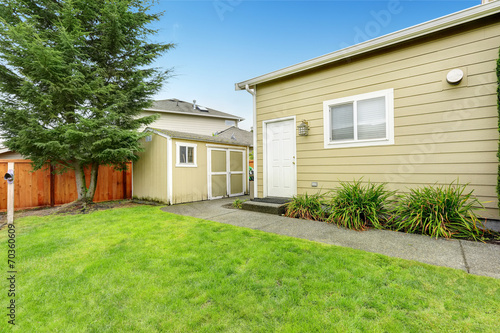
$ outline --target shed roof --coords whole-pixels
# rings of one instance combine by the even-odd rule
[[[248,146],[253,147],[253,136],[252,132],[247,131],[234,126],[230,127],[215,134],[218,137],[229,139],[234,141],[241,142]]]
[[[189,115],[198,116],[221,118],[226,119],[232,119],[240,121],[245,119],[228,113],[227,113],[210,108],[176,99],[167,99],[163,100],[154,101],[152,106],[144,111],[149,111],[169,113],[173,113]]]
[[[495,15],[500,13],[500,1],[493,1],[488,3],[482,4],[423,23],[398,31],[364,42],[306,61],[275,71],[244,81],[235,84],[235,90],[244,90],[246,86],[252,87],[256,85],[276,79],[284,77],[349,58],[387,47],[395,45],[434,33],[470,22],[476,21],[483,18]]]
[[[143,131],[150,131],[165,137],[176,139],[182,139],[194,141],[215,143],[222,144],[234,145],[239,146],[249,146],[249,144],[238,140],[234,140],[230,138],[229,139],[224,137],[203,135],[193,133],[189,133],[169,130],[148,127]]]

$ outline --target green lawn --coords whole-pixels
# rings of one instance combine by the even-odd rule
[[[237,332],[426,332],[498,332],[500,320],[500,280],[470,275],[458,270],[432,266],[351,249],[321,244],[162,212],[158,207],[142,206],[97,212],[87,215],[35,217],[26,217],[16,221],[17,240],[16,327],[7,324],[8,280],[2,277],[0,331],[35,332]],[[0,233],[2,273],[7,271],[7,231],[5,227]]]

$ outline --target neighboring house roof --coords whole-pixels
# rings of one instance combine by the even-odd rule
[[[180,114],[196,116],[213,117],[218,118],[231,119],[239,121],[243,121],[245,119],[240,117],[230,114],[213,109],[205,107],[200,105],[187,102],[176,99],[168,99],[162,100],[154,101],[152,106],[144,110],[147,111],[159,112]]]
[[[226,129],[215,134],[218,138],[219,137],[240,142],[241,142],[248,146],[253,147],[253,136],[252,132],[247,131],[234,126],[233,126]]]
[[[239,140],[228,139],[224,137],[213,136],[203,135],[192,133],[188,133],[175,131],[162,129],[148,127],[143,131],[150,131],[162,136],[175,139],[182,139],[194,141],[207,142],[222,144],[226,144],[242,146],[249,146],[247,143],[238,141]]]
[[[11,150],[5,147],[0,146],[0,154],[2,154],[6,153],[11,152]]]
[[[244,90],[247,85],[252,86],[276,79],[308,70],[327,64],[330,64],[345,59],[360,55],[421,37],[453,27],[477,20],[500,13],[500,1],[492,1],[492,2],[476,6],[445,16],[392,33],[361,43],[303,62],[263,75],[235,84],[236,90]]]

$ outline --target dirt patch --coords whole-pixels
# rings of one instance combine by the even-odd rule
[[[132,207],[144,204],[150,204],[143,202],[138,203],[131,200],[119,200],[117,201],[113,201],[94,203],[87,205],[85,208],[82,203],[71,203],[55,207],[42,207],[26,210],[16,211],[14,215],[15,219],[28,216],[37,216],[60,215],[66,215],[87,214],[95,211],[106,210],[116,208]],[[0,228],[2,228],[7,221],[7,217],[5,211],[0,214]]]
[[[240,209],[235,207],[234,207],[232,203],[227,203],[229,204],[223,204],[221,207],[228,209]]]

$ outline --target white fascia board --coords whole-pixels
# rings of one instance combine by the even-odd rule
[[[266,74],[235,84],[235,90],[245,90],[246,85],[252,87],[258,84],[297,73],[303,71],[351,57],[403,42],[437,32],[466,23],[499,13],[500,11],[500,1],[494,1],[489,3],[476,6],[407,28],[361,43],[294,65]]]
[[[179,114],[187,116],[192,116],[211,117],[216,118],[229,119],[241,121],[246,120],[243,118],[239,117],[230,115],[226,116],[218,115],[202,114],[188,113],[180,111],[173,111],[165,110],[155,109],[147,108],[149,109],[144,109],[144,111],[156,112],[167,113]]]
[[[146,132],[152,132],[158,135],[167,139],[171,139],[173,138],[163,133],[158,131],[151,128],[147,128],[143,131]]]

